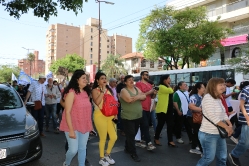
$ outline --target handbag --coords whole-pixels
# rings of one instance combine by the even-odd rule
[[[202,122],[202,120],[203,116],[201,112],[192,112],[193,122],[194,123],[201,124]]]
[[[215,124],[210,120],[203,114],[204,117],[211,123],[215,126],[216,126],[220,135],[220,137],[224,139],[225,138],[229,138],[227,131],[222,127],[220,126]],[[224,123],[228,124],[225,122],[224,122]]]
[[[42,109],[42,101],[41,103],[43,95],[43,90],[42,88],[41,100],[34,101],[35,107],[34,105],[34,110],[38,110]]]
[[[103,115],[108,117],[111,116],[116,115],[118,114],[118,110],[119,104],[112,95],[107,93],[108,90],[107,89],[103,97],[103,103],[101,111]]]
[[[38,110],[42,108],[42,104],[41,101],[37,100],[38,101],[34,101],[35,107],[34,105],[34,110]]]

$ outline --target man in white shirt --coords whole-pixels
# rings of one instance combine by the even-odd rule
[[[45,94],[47,94],[47,91],[45,87],[44,82],[46,81],[46,77],[40,74],[39,79],[40,80],[32,82],[28,90],[25,100],[24,104],[26,105],[27,101],[31,95],[31,99],[30,100],[34,102],[36,101],[40,101],[42,105],[41,109],[35,110],[32,107],[31,113],[32,115],[36,120],[38,124],[39,132],[40,130],[40,135],[41,137],[45,137],[44,133],[43,132],[43,123],[44,119],[45,103]]]
[[[61,93],[58,88],[58,86],[54,86],[53,83],[53,78],[49,78],[48,81],[48,85],[46,85],[47,95],[46,93],[45,98],[46,116],[46,132],[50,131],[49,130],[49,121],[52,114],[52,117],[54,133],[59,134],[59,129],[57,127],[57,117],[56,113],[57,107],[57,98],[59,98],[61,97]]]

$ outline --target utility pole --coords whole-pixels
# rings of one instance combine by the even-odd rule
[[[30,78],[31,76],[31,70],[32,64],[31,59],[29,59],[30,67]],[[27,56],[29,55],[29,50],[33,50],[35,49],[31,49],[23,47],[22,48],[27,50],[28,51]]]
[[[100,13],[100,3],[103,2],[107,4],[115,5],[113,4],[115,3],[106,1],[95,0],[96,3],[99,3],[99,23],[98,27],[99,25],[98,29],[99,27],[98,41],[98,70],[100,70],[100,48],[101,40],[100,42],[101,28]]]

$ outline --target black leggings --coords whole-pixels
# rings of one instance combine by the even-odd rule
[[[156,129],[155,137],[153,137],[157,140],[159,140],[160,134],[162,129],[163,129],[165,122],[167,125],[167,133],[168,143],[173,141],[173,112],[172,108],[169,108],[166,114],[162,112],[156,114],[157,116],[158,123]]]
[[[191,126],[193,130],[191,131],[193,131],[192,136],[192,143],[191,147],[192,149],[196,149],[197,145],[199,147],[201,152],[202,152],[202,148],[198,137],[198,134],[201,124],[195,123],[193,123],[193,118],[191,117],[187,117],[188,121]]]

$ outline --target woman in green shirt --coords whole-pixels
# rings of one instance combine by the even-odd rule
[[[125,151],[130,154],[133,160],[137,162],[141,161],[140,160],[136,153],[135,141],[135,137],[138,131],[139,126],[142,116],[142,109],[141,100],[144,100],[146,97],[139,89],[134,86],[134,82],[133,77],[132,75],[127,75],[124,79],[125,86],[121,91],[120,96],[120,100],[122,107],[121,117],[124,126],[124,130],[126,138],[125,145]]]

